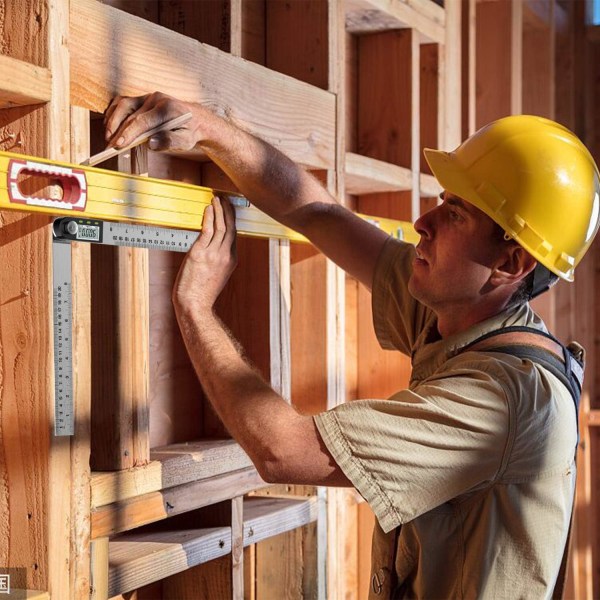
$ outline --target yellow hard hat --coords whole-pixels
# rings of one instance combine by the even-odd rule
[[[520,115],[502,118],[487,125],[468,138],[453,152],[425,149],[424,153],[433,173],[443,188],[482,210],[545,267],[563,279],[573,281],[575,268],[585,254],[599,228],[600,192],[600,176],[593,158],[581,141],[569,130],[556,122],[537,116]]]

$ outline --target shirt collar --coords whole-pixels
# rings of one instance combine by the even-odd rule
[[[498,329],[511,326],[527,326],[547,332],[544,322],[540,318],[527,303],[505,310],[486,320],[476,324],[465,330],[440,340],[437,331],[437,320],[433,319],[429,326],[422,333],[417,340],[412,352],[412,370],[411,383],[421,381],[432,374],[447,360],[458,353],[466,346],[481,336]],[[435,337],[439,338],[434,341],[428,341]]]

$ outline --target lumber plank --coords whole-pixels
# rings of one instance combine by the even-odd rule
[[[114,94],[133,95],[152,92],[157,89],[186,100],[212,104],[235,122],[277,146],[297,162],[315,168],[329,168],[334,161],[335,98],[333,94],[252,63],[92,0],[74,0],[71,4],[71,103],[102,113]],[[258,95],[261,102],[248,101]],[[113,48],[112,53],[106,53],[104,48]]]
[[[346,152],[346,176],[345,181],[347,194],[360,195],[372,193],[410,190],[412,185],[412,177],[410,169],[351,152]]]
[[[329,38],[328,25],[328,0],[304,0],[300,2],[266,2],[266,36],[265,40],[266,50],[266,66],[270,69],[283,73],[323,89],[327,89],[329,76],[328,61],[329,56],[327,42]]]
[[[171,0],[167,3],[161,2],[158,6],[158,22],[169,29],[184,35],[188,38],[202,42],[227,52],[231,51],[231,27],[230,0],[211,0],[207,2],[189,2],[189,0]]]
[[[70,575],[71,583],[71,598],[88,598],[90,588],[90,483],[91,473],[90,469],[91,389],[91,341],[89,337],[91,313],[90,245],[75,243],[71,246],[73,287],[73,345],[74,399],[76,416],[74,435],[71,444],[71,478],[74,483],[71,488],[71,544],[72,550]],[[71,161],[77,164],[89,156],[90,140],[90,123],[88,110],[72,107],[70,116],[71,144]]]
[[[137,496],[243,469],[251,466],[251,460],[235,440],[203,440],[154,448],[150,454],[151,462],[147,465],[117,472],[93,472],[91,483],[91,507],[95,508]]]
[[[446,2],[445,7],[446,18],[445,27],[445,42],[441,49],[440,88],[438,107],[440,114],[438,147],[450,151],[457,147],[462,139],[462,97],[463,89],[467,91],[468,80],[464,81],[464,88],[463,88],[462,71],[461,20],[464,8],[468,15],[469,3],[465,2]]]
[[[315,496],[304,500],[261,497],[254,496],[244,499],[244,547],[316,521],[317,517],[317,500]]]
[[[92,469],[100,471],[116,471],[147,463],[149,459],[148,413],[149,321],[149,283],[148,250],[136,248],[93,247],[92,294],[94,301],[92,308],[92,335],[95,341],[92,374],[94,380],[92,410]],[[119,170],[136,174],[147,174],[147,159],[144,149],[132,149],[130,153],[117,157]]]
[[[90,600],[107,600],[109,597],[108,583],[109,567],[109,541],[108,537],[103,537],[95,540],[91,543],[90,560]]]
[[[430,197],[436,198],[442,190],[442,188],[435,177],[432,175],[421,173],[420,176],[420,193],[421,197],[429,198]]]
[[[0,108],[7,108],[19,105],[27,105],[44,103],[50,101],[52,81],[50,69],[0,54],[0,70],[2,77],[0,84]]]
[[[346,0],[346,29],[353,33],[367,33],[406,28],[418,31],[422,40],[429,43],[433,42],[444,43],[445,10],[430,0]]]
[[[108,597],[127,592],[160,580],[198,565],[231,553],[231,527],[213,527],[200,529],[187,529],[171,531],[129,533],[111,540],[109,547]]]
[[[151,493],[106,505],[93,510],[91,516],[92,538],[112,535],[183,513],[235,497],[266,485],[253,467],[229,473]]]
[[[27,589],[11,588],[11,595],[8,597],[21,598],[24,600],[50,600],[50,594],[45,591],[33,590]]]
[[[162,582],[162,598],[182,600],[212,599],[232,599],[231,576],[231,557],[227,555],[196,566],[169,577]]]
[[[440,60],[440,44],[423,44],[420,46],[419,85],[419,169],[421,173],[432,174],[424,155],[422,148],[440,148],[440,137],[438,131],[438,122],[443,121],[443,114],[440,114],[440,85],[441,81],[440,72],[443,66],[443,60]]]
[[[505,2],[495,1],[476,3],[475,86],[477,91],[476,102],[475,129],[478,129],[491,121],[504,116],[520,113],[521,81],[521,60],[519,40],[522,34],[519,18],[522,14],[521,0],[509,0]]]
[[[243,523],[244,517],[244,501],[242,496],[232,499],[231,504],[231,542],[232,600],[243,600],[244,596],[244,545],[243,541],[244,527]]]

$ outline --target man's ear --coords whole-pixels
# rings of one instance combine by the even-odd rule
[[[511,244],[505,251],[492,271],[490,278],[490,283],[496,287],[503,285],[511,285],[519,282],[523,280],[534,270],[537,263],[535,259],[519,245],[515,244]]]

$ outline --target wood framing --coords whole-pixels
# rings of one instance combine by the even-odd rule
[[[598,152],[596,64],[600,59],[593,33],[587,40],[578,4],[551,0],[446,0],[444,7],[430,0],[304,0],[215,0],[211,2],[104,0],[7,1],[0,14],[0,148],[78,163],[104,144],[100,114],[114,94],[147,94],[157,89],[184,99],[208,104],[312,171],[335,197],[360,213],[413,221],[436,202],[441,190],[422,157],[422,147],[455,148],[464,134],[500,116],[522,112],[554,117],[576,130]],[[0,314],[0,459],[5,481],[0,490],[0,564],[30,565],[19,587],[43,590],[38,596],[79,599],[124,594],[143,600],[149,597],[298,598],[365,598],[370,584],[368,551],[374,516],[352,490],[327,490],[300,486],[267,486],[210,408],[183,347],[169,296],[183,257],[154,252],[73,247],[76,433],[72,439],[52,437],[53,388],[49,217],[1,213],[0,220],[2,308]],[[380,351],[373,332],[370,295],[308,245],[245,238],[239,240],[239,267],[219,301],[218,312],[265,379],[302,413],[318,413],[345,401],[390,395],[409,383],[410,360]],[[590,377],[583,398],[575,547],[569,589],[576,598],[598,597],[597,485],[600,409],[598,378]],[[590,372],[598,371],[595,347],[597,255],[590,256],[573,288],[560,287],[534,305],[565,342],[573,336],[588,345]],[[231,181],[199,152],[174,156],[149,154],[146,171],[152,176],[235,190]]]

